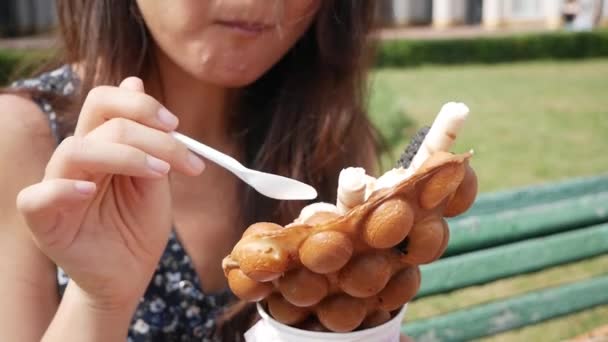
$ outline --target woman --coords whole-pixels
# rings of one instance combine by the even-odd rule
[[[580,3],[576,0],[566,0],[562,7],[562,18],[564,25],[567,30],[571,30],[575,27],[573,25],[576,18],[580,11]]]
[[[59,21],[65,50],[60,69],[18,83],[0,98],[0,122],[5,129],[0,138],[0,157],[4,165],[0,180],[0,240],[2,281],[0,285],[0,341],[121,341],[128,335],[131,341],[239,340],[250,323],[252,308],[235,302],[227,289],[220,260],[229,253],[245,227],[256,221],[290,222],[305,203],[279,202],[263,198],[216,165],[205,164],[167,134],[175,129],[237,158],[250,167],[293,177],[316,186],[321,200],[332,201],[341,167],[359,165],[373,171],[377,154],[374,133],[364,114],[366,41],[373,1],[355,0],[179,0],[170,2],[159,0],[66,0],[58,2]]]

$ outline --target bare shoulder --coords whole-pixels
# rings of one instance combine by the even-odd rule
[[[3,168],[18,161],[23,162],[38,164],[43,163],[45,164],[54,148],[54,140],[52,136],[48,120],[45,115],[35,103],[26,97],[10,94],[0,94],[0,126],[2,129],[2,134],[0,134],[0,157],[3,163]],[[7,163],[11,161],[15,162]]]
[[[3,131],[0,135],[0,161],[3,171],[0,177],[0,186],[3,190],[0,196],[0,207],[5,208],[15,200],[11,197],[16,195],[20,189],[37,181],[41,178],[46,164],[54,148],[54,142],[47,119],[40,109],[33,101],[21,96],[9,94],[0,94],[0,127]]]
[[[37,138],[51,144],[52,149],[52,137],[47,118],[36,103],[24,96],[12,94],[0,94],[0,124],[5,134],[0,135],[0,139],[6,139],[11,138],[19,141],[28,140],[31,142],[31,138]]]

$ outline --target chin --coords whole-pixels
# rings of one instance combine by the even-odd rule
[[[229,88],[240,88],[245,87],[257,81],[267,70],[240,70],[217,68],[210,70],[200,70],[194,73],[196,78],[201,81],[217,85],[218,86]]]
[[[247,75],[222,75],[224,76],[214,78],[213,83],[222,86],[229,88],[240,88],[245,87],[253,83],[262,76],[260,75],[255,75],[247,77]]]

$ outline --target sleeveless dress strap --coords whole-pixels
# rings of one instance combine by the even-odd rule
[[[56,96],[68,97],[74,95],[80,84],[79,79],[72,69],[70,65],[65,65],[57,69],[43,73],[37,77],[19,80],[12,83],[9,87],[14,89],[31,90],[41,94],[47,93]],[[62,127],[62,120],[53,107],[48,98],[36,94],[32,99],[46,115],[49,121],[51,131],[57,143],[59,143],[65,138]]]

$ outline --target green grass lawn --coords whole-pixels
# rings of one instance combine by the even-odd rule
[[[431,123],[443,103],[450,101],[462,101],[470,107],[471,115],[453,150],[460,151],[474,149],[476,153],[472,162],[478,174],[481,192],[497,190],[574,177],[608,172],[608,59],[571,62],[539,62],[496,65],[426,67],[413,69],[387,69],[376,71],[372,78],[371,116],[393,147],[393,155],[385,159],[394,161],[411,136],[420,127]],[[547,287],[582,280],[608,272],[608,255],[548,269],[450,293],[416,300],[410,305],[407,315],[410,320],[423,318]],[[550,341],[567,339],[601,325],[608,324],[608,306],[601,306],[592,309],[547,321],[537,325],[490,337],[483,341]]]
[[[455,147],[455,151],[476,150],[472,164],[478,172],[481,192],[577,176],[608,172],[608,59],[573,62],[540,62],[499,65],[428,67],[413,69],[386,69],[375,72],[372,78],[371,116],[374,122],[389,134],[396,155],[407,143],[407,139],[419,126],[430,125],[443,103],[450,101],[462,101],[470,107],[471,115]]]

